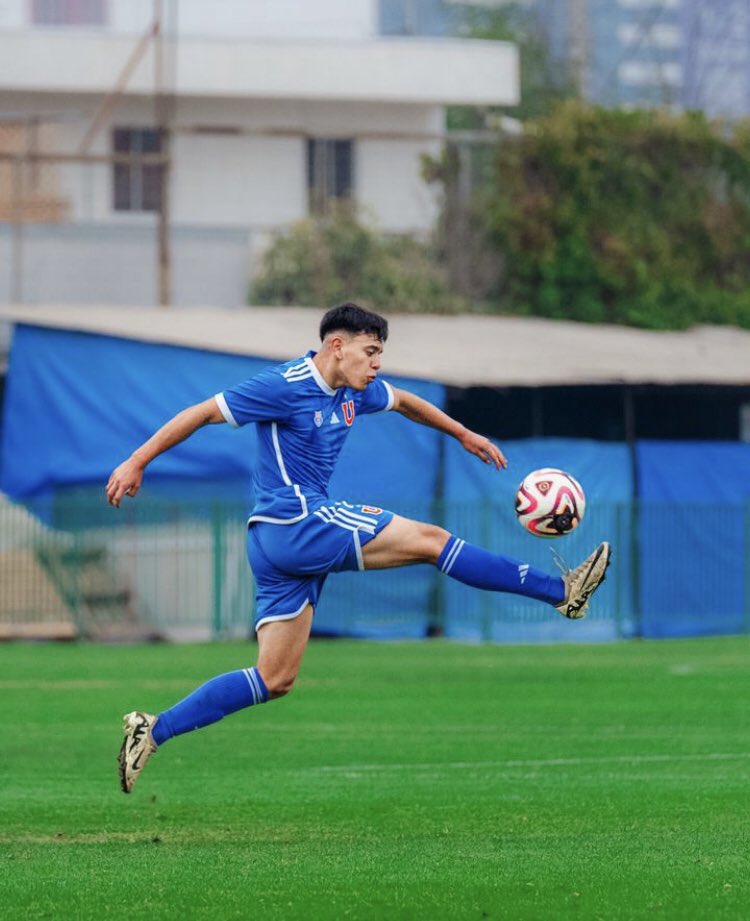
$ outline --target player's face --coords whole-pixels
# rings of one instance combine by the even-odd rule
[[[341,346],[341,361],[339,367],[339,371],[346,381],[346,385],[355,390],[362,391],[376,378],[381,366],[381,357],[383,349],[383,343],[373,334],[362,333],[343,340]]]

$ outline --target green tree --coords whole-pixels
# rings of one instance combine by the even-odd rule
[[[750,240],[750,131],[743,125],[732,134],[720,131],[699,114],[676,115],[655,111],[611,111],[570,102],[530,126],[521,138],[498,146],[495,185],[478,206],[494,246],[503,251],[508,269],[497,293],[497,306],[539,315],[674,329],[697,323],[732,323],[750,327],[750,262],[746,257]]]

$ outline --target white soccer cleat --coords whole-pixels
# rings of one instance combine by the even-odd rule
[[[157,746],[153,739],[152,730],[157,721],[157,716],[138,711],[134,711],[124,716],[123,730],[125,735],[118,757],[119,772],[121,789],[125,793],[131,792],[140,774],[151,755],[157,750]]]
[[[611,550],[609,542],[603,542],[579,566],[572,570],[564,570],[562,576],[565,586],[565,598],[560,604],[555,606],[557,611],[564,616],[571,619],[577,619],[585,617],[589,599],[592,594],[605,579],[605,574],[611,558]]]

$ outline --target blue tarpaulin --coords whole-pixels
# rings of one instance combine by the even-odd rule
[[[638,522],[641,626],[643,636],[660,637],[742,632],[745,627],[750,600],[747,596],[750,564],[750,445],[740,443],[641,441],[637,446],[638,475],[641,504]]]

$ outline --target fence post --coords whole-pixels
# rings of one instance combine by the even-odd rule
[[[73,573],[71,598],[76,628],[80,634],[85,635],[89,632],[90,624],[84,623],[83,606],[83,535],[80,523],[75,517],[75,509],[71,500],[66,498],[64,502],[62,518],[64,527],[71,529],[73,538],[72,547],[72,569]]]
[[[621,568],[618,564],[614,570],[615,589],[614,593],[615,601],[614,620],[615,634],[618,639],[622,639],[623,635],[623,582]],[[623,519],[624,503],[617,503],[615,506],[615,532],[619,545],[624,547],[624,536]]]
[[[632,600],[633,636],[643,637],[643,617],[641,605],[640,576],[640,530],[642,519],[642,510],[640,498],[633,498],[631,502],[631,534],[630,538],[631,544],[631,560],[630,573]]]
[[[23,303],[24,291],[23,279],[24,263],[23,253],[24,245],[24,216],[23,212],[24,198],[24,161],[21,154],[12,161],[12,180],[13,184],[12,201],[12,254],[11,281],[11,299],[13,303],[19,304]]]
[[[215,502],[212,508],[213,562],[213,603],[212,634],[215,639],[221,635],[222,627],[223,582],[224,560],[224,520],[222,504]]]
[[[481,637],[483,642],[489,641],[491,637],[490,620],[490,607],[493,599],[488,591],[481,591],[480,595],[481,613]],[[481,500],[481,505],[482,539],[481,546],[487,550],[490,550],[490,517],[491,509],[490,500],[486,497]]]

